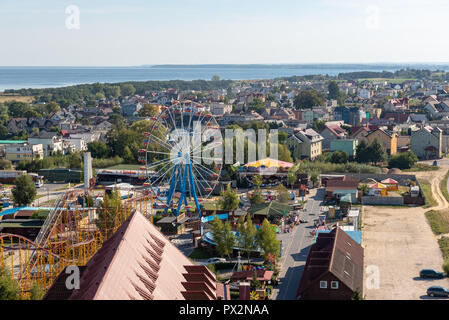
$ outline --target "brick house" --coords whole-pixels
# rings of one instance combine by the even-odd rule
[[[316,242],[312,246],[308,255],[301,281],[297,291],[297,300],[351,300],[357,290],[363,297],[364,248],[339,227],[338,227],[327,233],[319,233]]]

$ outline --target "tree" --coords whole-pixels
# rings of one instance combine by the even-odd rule
[[[358,145],[356,149],[356,161],[360,163],[365,163],[369,162],[370,157],[369,154],[370,151],[367,142],[364,140],[362,140]]]
[[[131,84],[127,83],[123,84],[122,84],[120,88],[122,97],[130,96],[134,95],[136,91],[135,87]]]
[[[37,194],[35,185],[32,179],[29,175],[22,175],[16,179],[14,183],[15,185],[11,192],[13,196],[15,203],[19,205],[19,206],[28,205],[33,202]]]
[[[259,188],[261,186],[262,182],[262,177],[260,175],[257,175],[253,176],[252,183],[257,187],[255,188]]]
[[[340,94],[340,91],[337,82],[333,80],[334,81],[330,81],[328,85],[328,91],[329,91],[328,95],[328,99],[332,99],[335,100],[339,98]]]
[[[144,104],[144,105],[140,111],[139,109],[139,116],[144,117],[156,117],[159,113],[159,107],[156,105],[148,104]]]
[[[280,242],[277,238],[275,230],[268,220],[265,218],[258,233],[258,241],[259,245],[262,250],[263,255],[265,258],[270,254],[275,255],[273,256],[278,257],[280,252]]]
[[[11,277],[10,273],[6,268],[4,265],[0,265],[0,301],[3,300],[18,300],[19,298],[19,291],[20,291],[18,283]]]
[[[223,210],[232,211],[237,210],[240,202],[240,201],[236,191],[232,189],[230,184],[228,184],[226,191],[222,192],[220,202],[220,204]]]
[[[31,288],[30,293],[30,300],[42,300],[45,294],[45,291],[36,283],[34,283]]]
[[[292,188],[295,183],[296,183],[297,179],[296,173],[294,172],[289,172],[287,176],[287,184]]]
[[[107,238],[107,236],[112,234],[116,225],[121,221],[117,221],[118,216],[117,215],[119,211],[123,208],[120,192],[116,188],[110,195],[106,194],[102,204],[102,208],[98,210],[98,216],[95,222],[96,227],[99,229],[103,236]]]
[[[246,224],[244,216],[240,217],[238,222],[239,240],[239,247],[245,250],[247,254],[249,264],[250,255],[251,251],[257,250],[257,230],[252,221],[250,213],[248,213],[246,217]]]
[[[249,110],[252,110],[260,114],[261,113],[266,109],[266,106],[264,102],[260,98],[256,98],[250,103]]]
[[[345,151],[334,151],[331,156],[331,161],[332,163],[341,164],[347,163],[349,159],[349,156],[347,152]]]
[[[108,157],[110,152],[109,148],[106,143],[105,143],[101,141],[94,141],[87,144],[88,150],[90,152],[91,152],[93,158],[106,158]]]
[[[220,81],[220,77],[219,76],[215,74],[215,75],[212,76],[211,81],[215,81],[216,82]]]
[[[250,283],[251,290],[253,291],[257,289],[260,289],[262,286],[260,282],[257,278],[257,272],[255,269],[253,275],[251,282]]]
[[[286,203],[290,201],[291,199],[290,194],[286,188],[281,184],[275,188],[279,195],[280,202],[282,203]]]
[[[294,107],[297,109],[305,109],[309,108],[309,109],[315,106],[320,106],[324,105],[324,100],[321,94],[315,90],[301,90],[295,98],[294,101]]]
[[[2,124],[0,124],[0,139],[6,139],[9,134],[9,131],[7,127]]]
[[[27,103],[21,102],[14,101],[7,103],[8,109],[8,114],[12,117],[14,118],[19,117],[24,117],[25,113],[29,110],[31,110],[31,108]]]
[[[324,120],[320,119],[316,119],[313,123],[312,125],[312,129],[318,132],[321,132],[323,129],[326,123]]]
[[[0,159],[0,170],[7,170],[12,168],[12,166],[11,161],[10,161],[6,159]]]
[[[229,257],[233,250],[235,243],[235,237],[231,229],[230,223],[226,222],[225,224],[215,216],[211,224],[212,226],[212,231],[211,231],[216,247],[217,252],[222,256],[227,256]]]
[[[385,151],[382,146],[377,139],[375,139],[368,149],[369,151],[369,157],[370,161],[374,164],[380,162],[382,162],[386,160],[386,155]]]
[[[390,169],[391,168],[406,169],[410,169],[418,160],[417,156],[411,151],[408,151],[408,152],[396,154],[396,155],[391,156],[388,163]]]
[[[47,116],[49,117],[53,115],[59,111],[60,111],[61,108],[60,107],[56,102],[51,102],[44,105],[44,106],[46,113]]]
[[[257,204],[264,203],[265,202],[261,192],[260,189],[257,188],[249,198],[251,205],[255,205]]]

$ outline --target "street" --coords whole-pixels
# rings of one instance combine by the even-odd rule
[[[294,227],[293,232],[289,233],[283,233],[278,236],[278,240],[282,240],[283,248],[281,259],[282,268],[280,274],[280,284],[274,289],[273,296],[275,300],[296,300],[296,294],[307,258],[310,247],[314,238],[309,234],[313,229],[313,220],[318,218],[318,216],[321,212],[321,205],[325,195],[325,189],[313,189],[308,196],[304,211],[302,212],[301,219],[308,222]]]

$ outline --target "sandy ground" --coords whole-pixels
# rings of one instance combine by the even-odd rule
[[[399,209],[382,207],[365,206],[362,218],[363,228],[363,242],[365,250],[365,273],[364,294],[366,299],[373,300],[385,299],[389,300],[400,299],[427,299],[426,290],[429,286],[440,285],[449,288],[449,279],[435,280],[429,280],[419,279],[419,271],[424,268],[432,268],[440,271],[443,262],[442,254],[437,242],[437,237],[433,234],[423,214],[431,208],[424,209],[420,207],[403,208]],[[439,189],[439,184],[448,168],[444,167],[437,171],[415,173],[418,178],[424,178],[430,181],[433,195],[439,204],[432,208],[437,210],[449,207],[449,205]],[[375,277],[376,270],[378,270],[378,283]]]

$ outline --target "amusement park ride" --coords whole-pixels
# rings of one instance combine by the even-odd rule
[[[176,102],[172,107],[162,107],[162,111],[159,116],[151,119],[152,123],[149,131],[144,133],[145,137],[145,148],[141,149],[139,161],[145,164],[148,179],[143,186],[149,187],[153,194],[156,207],[164,209],[165,215],[170,210],[176,217],[180,213],[183,207],[186,211],[194,206],[199,217],[201,217],[201,200],[209,197],[217,184],[221,171],[221,163],[214,165],[215,160],[221,160],[222,145],[219,127],[214,117],[204,111],[202,106]],[[214,150],[212,157],[206,157],[204,152]],[[188,200],[194,201],[191,205]],[[220,139],[216,140],[217,135]]]
[[[221,142],[209,138],[211,128],[219,132],[217,122],[199,106],[176,103],[171,107],[162,107],[162,111],[158,117],[152,118],[149,130],[145,133],[144,148],[139,151],[139,161],[145,165],[146,181],[142,188],[126,199],[119,202],[106,201],[106,193],[104,193],[102,206],[98,207],[88,200],[98,196],[98,190],[94,190],[95,180],[89,181],[89,189],[66,192],[57,200],[34,241],[20,235],[0,233],[0,266],[4,266],[19,284],[21,296],[25,298],[29,297],[31,288],[36,284],[43,289],[48,289],[59,274],[68,266],[84,266],[91,258],[133,212],[138,211],[152,221],[154,209],[162,209],[165,214],[179,215],[183,210],[191,211],[193,205],[197,217],[201,217],[201,202],[211,194],[217,184],[221,171],[221,165],[203,164],[204,152],[214,148],[214,157],[218,156],[215,148],[221,146]],[[216,159],[206,157],[208,161]],[[190,142],[198,138],[194,144]]]

